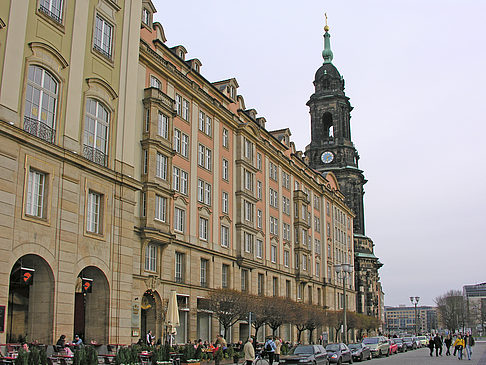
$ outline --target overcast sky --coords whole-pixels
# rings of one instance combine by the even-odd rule
[[[485,104],[486,100],[486,52],[484,30],[485,0],[392,1],[342,1],[214,0],[175,2],[152,0],[158,11],[154,18],[163,25],[169,47],[181,44],[188,50],[187,58],[197,58],[203,63],[201,73],[211,82],[236,77],[247,108],[253,108],[266,118],[268,131],[289,127],[298,149],[303,150],[310,141],[310,117],[306,103],[313,92],[314,74],[322,63],[324,12],[328,14],[334,63],[346,81],[346,93],[354,107],[351,121],[352,139],[361,157],[360,164],[368,181],[365,187],[366,234],[374,240],[376,254],[384,265],[380,272],[387,305],[409,304],[409,296],[421,296],[420,305],[434,305],[434,298],[451,289],[486,281],[486,246],[484,230],[486,223],[486,158],[484,137],[486,130]]]

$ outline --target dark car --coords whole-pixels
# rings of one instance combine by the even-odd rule
[[[399,338],[393,338],[394,342],[396,343],[398,348],[398,352],[406,352],[407,350],[407,346],[404,342],[403,339]]]
[[[299,345],[290,351],[288,355],[284,356],[280,356],[280,360],[279,364],[286,365],[298,364],[299,365],[328,365],[329,363],[326,350],[322,345]]]
[[[334,363],[341,364],[345,362],[352,364],[353,362],[353,358],[350,349],[343,343],[332,343],[327,345],[326,344],[326,348],[328,358],[330,363]]]
[[[372,357],[371,352],[369,347],[362,343],[355,343],[353,344],[349,344],[348,347],[351,351],[352,352],[353,360],[358,360],[362,361],[366,359],[367,360],[371,360]]]
[[[406,345],[407,346],[407,350],[413,350],[417,348],[416,342],[415,341],[413,337],[403,337],[403,341]]]

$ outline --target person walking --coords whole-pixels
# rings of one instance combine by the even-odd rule
[[[149,330],[146,336],[146,343],[148,346],[152,346],[153,344],[153,342],[155,338],[155,336],[153,336],[151,330]]]
[[[273,341],[272,337],[269,337],[265,343],[264,345],[264,349],[267,354],[268,354],[269,358],[269,365],[273,365],[274,357],[275,352],[276,348],[275,342]]]
[[[243,348],[244,356],[245,362],[246,360],[246,365],[252,365],[254,360],[255,360],[255,352],[253,344],[253,338],[251,337],[250,336],[248,340],[245,344]]]
[[[278,337],[275,337],[274,342],[276,347],[275,350],[275,360],[278,364],[280,361],[280,353],[282,344],[282,340]]]
[[[464,338],[466,353],[468,357],[468,360],[471,360],[472,350],[473,345],[474,347],[475,342],[473,337],[471,333],[469,331]]]
[[[459,334],[455,342],[454,343],[455,351],[457,350],[459,360],[462,360],[462,354],[464,346],[464,338],[463,340],[462,335]]]
[[[452,339],[450,334],[449,333],[444,341],[446,348],[446,356],[450,356],[450,348],[452,344]]]
[[[428,346],[430,351],[430,355],[432,358],[433,354],[433,353],[435,345],[434,337],[432,336],[430,336]]]
[[[436,357],[440,356],[438,355],[442,356],[442,348],[443,344],[441,339],[438,333],[436,333],[436,335],[434,338],[435,349]]]

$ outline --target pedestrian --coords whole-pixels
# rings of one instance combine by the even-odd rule
[[[430,355],[431,357],[433,356],[433,352],[435,345],[434,339],[433,336],[430,336],[428,346],[430,351]]]
[[[81,338],[80,339],[79,335],[75,335],[74,339],[72,343],[74,343],[72,344],[78,347],[78,348],[83,346],[83,342]]]
[[[252,365],[252,364],[255,359],[255,352],[253,344],[253,338],[251,337],[250,336],[248,340],[245,344],[243,348],[244,356],[245,362],[246,360],[246,365]]]
[[[464,341],[461,335],[459,334],[455,342],[454,341],[455,353],[457,349],[457,351],[459,360],[462,360],[462,353],[464,346]]]
[[[473,337],[471,333],[469,331],[464,338],[466,353],[468,357],[468,360],[471,360],[472,350],[473,345],[474,347],[475,342]]]
[[[449,333],[444,341],[447,350],[446,351],[446,356],[450,356],[450,348],[452,344],[452,339],[450,334]]]
[[[149,330],[146,336],[146,343],[149,347],[150,346],[152,345],[155,338],[155,336],[153,336],[151,330]]]
[[[438,333],[436,333],[436,335],[434,338],[435,347],[436,351],[436,357],[440,356],[438,355],[442,356],[442,348],[443,344],[441,339]]]
[[[275,342],[273,341],[272,337],[269,337],[265,343],[264,346],[264,351],[268,354],[269,358],[269,365],[273,365],[274,357],[275,352],[276,348]]]
[[[279,363],[280,361],[280,353],[282,344],[282,340],[278,337],[275,337],[274,342],[276,347],[275,350],[275,361]]]

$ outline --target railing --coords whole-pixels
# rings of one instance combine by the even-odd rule
[[[83,156],[89,160],[90,160],[100,165],[105,166],[107,165],[107,155],[101,151],[97,149],[90,146],[84,145],[83,148]]]
[[[54,129],[41,121],[25,116],[24,119],[24,130],[30,134],[38,137],[49,143],[54,143],[55,133],[55,129]]]
[[[111,53],[107,51],[95,44],[93,45],[93,49],[100,53],[109,59],[111,59],[112,58]]]
[[[61,24],[62,24],[62,19],[57,15],[44,6],[42,5],[40,5],[39,10],[40,11],[48,16],[58,23]]]

